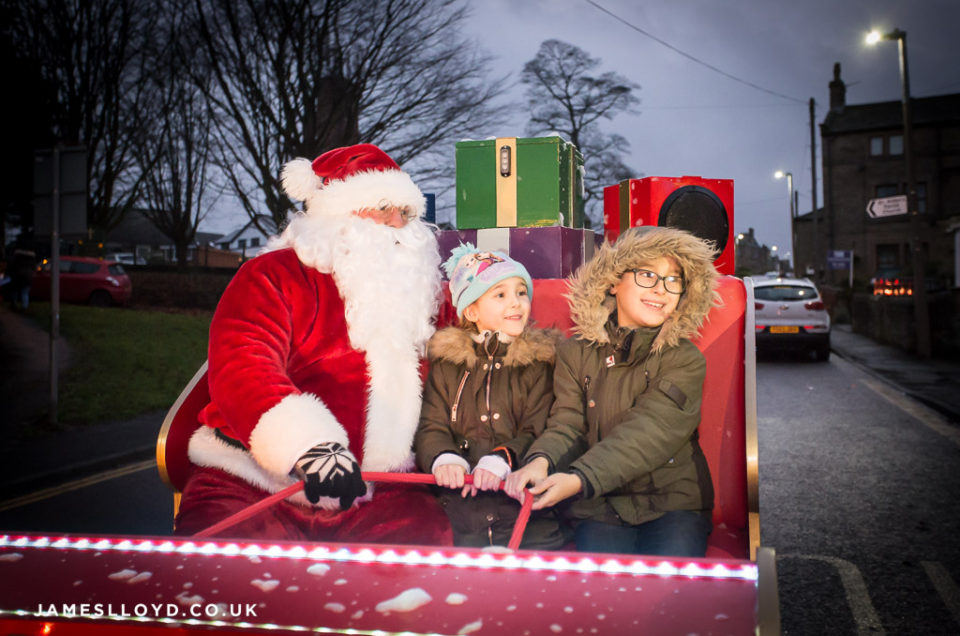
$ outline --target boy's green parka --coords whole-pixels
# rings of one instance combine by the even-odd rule
[[[569,471],[581,477],[585,491],[562,505],[568,518],[635,525],[656,519],[669,510],[693,510],[709,515],[713,505],[713,489],[708,467],[697,440],[706,359],[691,341],[718,298],[711,246],[685,232],[668,228],[631,228],[613,246],[605,244],[596,257],[572,277],[569,296],[576,337],[559,347],[554,378],[555,399],[546,432],[530,447],[525,462],[540,454],[549,460],[553,471]],[[616,298],[610,292],[625,272],[663,256],[675,257],[685,280],[685,289],[673,314],[658,328],[622,329],[616,323]]]

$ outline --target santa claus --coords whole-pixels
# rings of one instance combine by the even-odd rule
[[[421,191],[387,154],[373,145],[364,144],[328,151],[312,162],[298,158],[285,165],[281,178],[286,193],[306,206],[261,254],[242,266],[220,300],[210,328],[208,381],[211,400],[199,416],[202,425],[190,440],[189,456],[195,467],[183,491],[176,524],[178,534],[192,534],[302,479],[305,490],[225,532],[225,536],[309,540],[450,544],[451,536],[445,515],[425,487],[363,483],[361,471],[407,471],[413,466],[411,448],[421,405],[421,356],[432,331],[440,290],[438,247],[432,232],[420,219],[426,204]]]

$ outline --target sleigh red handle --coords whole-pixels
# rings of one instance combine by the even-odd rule
[[[256,515],[263,510],[288,497],[302,490],[304,486],[303,482],[298,482],[288,487],[275,493],[203,530],[197,532],[194,536],[200,538],[215,536],[222,531]],[[363,481],[371,482],[392,483],[408,483],[436,485],[436,479],[431,475],[419,473],[362,472]],[[533,497],[530,492],[526,491],[524,500],[507,547],[513,550],[518,549],[531,513]],[[473,484],[473,475],[465,475],[465,484]],[[499,489],[503,490],[503,481]]]

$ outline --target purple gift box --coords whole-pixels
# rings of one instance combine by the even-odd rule
[[[565,278],[576,271],[579,266],[592,258],[597,244],[597,234],[590,230],[557,226],[544,227],[496,228],[461,230],[443,230],[436,232],[442,261],[448,259],[451,252],[460,242],[472,242],[480,251],[503,251],[524,265],[533,279],[550,279]]]
[[[476,245],[477,237],[477,229],[467,229],[465,230],[439,230],[435,232],[438,243],[441,263],[444,263],[450,256],[453,250],[461,243],[471,243]]]

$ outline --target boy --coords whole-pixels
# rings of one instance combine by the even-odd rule
[[[670,227],[631,228],[612,246],[608,244],[573,277],[570,294],[571,314],[578,338],[560,346],[554,379],[555,399],[545,434],[532,444],[521,467],[507,478],[506,491],[518,500],[529,483],[538,498],[533,509],[542,509],[580,495],[563,506],[565,514],[576,526],[576,545],[582,551],[689,556],[704,556],[714,496],[709,471],[697,438],[706,361],[691,341],[716,300],[712,246],[688,233]]]

